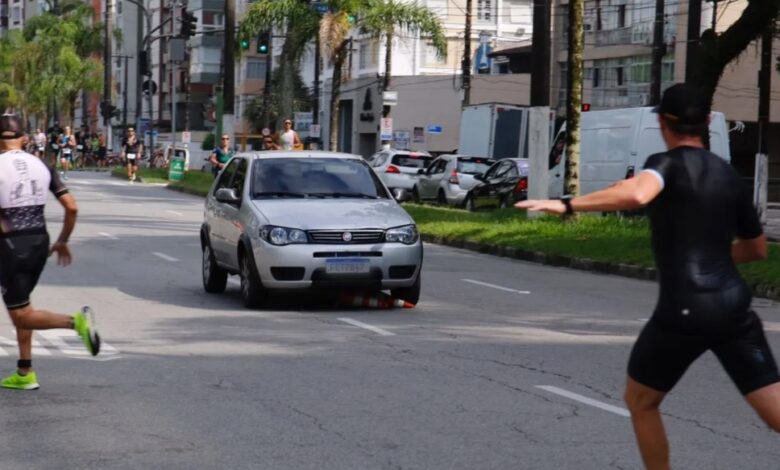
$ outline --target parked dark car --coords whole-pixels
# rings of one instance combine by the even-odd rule
[[[514,203],[527,199],[528,179],[528,159],[520,158],[500,159],[483,174],[475,177],[478,182],[467,194],[464,205],[467,210],[473,210],[484,207],[511,207]]]

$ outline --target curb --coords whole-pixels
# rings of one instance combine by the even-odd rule
[[[426,242],[474,251],[480,253],[542,264],[547,265],[607,274],[643,280],[656,280],[657,274],[656,268],[638,266],[621,263],[613,263],[582,258],[576,258],[560,255],[549,254],[510,247],[481,243],[472,241],[425,234],[421,234],[421,239]],[[752,285],[754,296],[780,301],[780,286]]]

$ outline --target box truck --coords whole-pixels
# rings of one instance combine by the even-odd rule
[[[528,158],[528,142],[529,108],[520,106],[497,103],[487,103],[478,105],[466,106],[462,109],[458,154],[496,159],[511,158]],[[551,119],[550,131],[551,137],[554,130],[554,120]]]

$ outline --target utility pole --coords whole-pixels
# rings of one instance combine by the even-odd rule
[[[665,0],[656,0],[652,56],[650,98],[650,105],[655,106],[660,103],[661,97],[663,62],[663,58],[665,54],[664,31]]]
[[[570,0],[568,7],[569,20],[568,39],[568,63],[567,76],[569,97],[567,105],[567,137],[564,193],[576,196],[580,194],[579,175],[580,151],[580,120],[582,105],[583,80],[584,24],[584,0]]]
[[[321,84],[321,62],[322,64],[320,35],[316,33],[315,48],[315,59],[314,82],[314,95],[312,123],[314,125],[319,125],[320,104],[321,90],[320,92]],[[315,143],[317,149],[321,148],[321,137],[319,137]]]
[[[697,74],[700,34],[701,26],[702,0],[689,0],[688,5],[688,26],[686,48],[686,71],[685,76],[686,82],[691,82]]]
[[[122,115],[122,123],[125,130],[128,126],[127,122],[128,108],[128,82],[129,78],[128,61],[133,56],[123,55],[114,55],[113,58],[117,59],[117,67],[120,61],[124,59],[124,66],[122,88],[123,106]]]
[[[224,108],[223,121],[223,133],[227,133],[231,138],[231,142],[236,142],[234,137],[235,123],[235,52],[236,46],[235,42],[236,34],[235,28],[236,20],[235,12],[236,4],[236,0],[225,0],[225,45],[224,49],[225,57],[225,64],[223,88],[223,104]]]
[[[551,13],[550,2],[547,0],[534,0],[533,21],[532,53],[531,62],[532,71],[531,76],[530,106],[549,106],[550,102],[550,31]]]
[[[171,60],[171,128],[172,150],[171,158],[173,159],[176,155],[177,130],[176,121],[177,109],[176,90],[178,70],[178,62],[175,60],[173,52],[175,48],[174,43],[182,40],[174,37],[169,42],[171,46],[169,53]],[[172,29],[173,36],[177,34],[178,9],[179,5],[177,0],[173,0],[171,5]]]
[[[471,46],[472,22],[472,8],[473,0],[466,0],[466,19],[464,35],[464,54],[462,60],[462,77],[463,99],[462,105],[467,107],[470,103],[471,89],[471,74],[472,64],[471,57],[472,53]]]
[[[111,87],[112,83],[111,76],[111,60],[112,52],[111,23],[111,15],[112,5],[111,0],[106,0],[105,4],[104,19],[104,78],[103,97],[104,107],[101,109],[107,109],[111,102]],[[107,146],[110,150],[112,146],[111,125],[111,116],[104,112],[103,121],[103,125],[105,129]]]
[[[773,23],[762,33],[761,66],[759,74],[759,100],[758,121],[759,139],[758,154],[756,155],[754,181],[754,201],[758,211],[760,220],[765,224],[766,220],[768,173],[768,161],[770,121],[771,87],[771,79],[773,70],[772,63],[772,45],[774,33],[774,25]]]
[[[269,49],[266,58],[266,68],[262,102],[263,110],[263,126],[270,129],[270,111],[269,109],[270,105],[271,85],[273,61],[273,45],[274,41],[273,36],[273,28],[269,35]],[[319,88],[315,78],[316,90],[315,92],[318,93]],[[318,77],[318,75],[315,71],[315,77]],[[314,116],[316,120],[316,113]]]

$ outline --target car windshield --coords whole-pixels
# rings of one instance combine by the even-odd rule
[[[402,155],[398,154],[400,155],[395,155],[392,159],[392,164],[397,166],[421,169],[426,168],[430,163],[432,159],[430,156],[426,156],[417,154]]]
[[[483,158],[470,157],[464,158],[462,157],[458,159],[458,172],[464,174],[472,174],[470,175],[482,174],[486,172],[494,162],[494,160]]]
[[[380,181],[363,161],[350,159],[282,157],[257,159],[254,163],[252,178],[252,194],[255,199],[305,198],[335,198],[388,199],[389,196]]]

